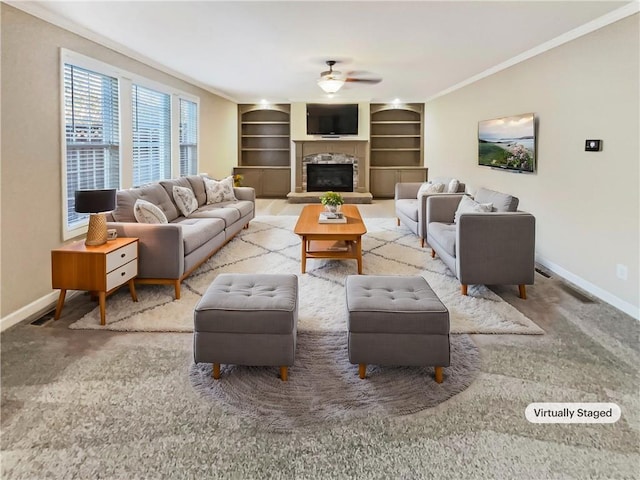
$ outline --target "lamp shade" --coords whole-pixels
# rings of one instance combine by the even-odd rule
[[[335,93],[344,85],[345,81],[341,79],[330,76],[321,77],[317,82],[321,89],[330,94]]]
[[[79,213],[95,213],[111,211],[115,209],[116,189],[100,189],[98,190],[79,190],[75,191],[75,211]]]

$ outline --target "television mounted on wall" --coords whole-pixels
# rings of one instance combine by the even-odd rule
[[[358,104],[306,104],[307,122],[307,135],[339,136],[342,135],[358,135]]]
[[[519,172],[534,173],[536,166],[536,121],[534,113],[527,113],[518,115],[480,121],[478,125],[478,165]]]

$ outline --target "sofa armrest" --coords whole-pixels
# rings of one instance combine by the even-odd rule
[[[395,193],[394,200],[411,198],[413,199],[417,198],[417,194],[419,189],[423,182],[406,182],[402,183],[395,183]]]
[[[456,241],[456,259],[459,278],[462,284],[533,284],[535,264],[535,216],[525,212],[490,212],[486,213],[466,213],[459,216]]]
[[[234,193],[235,197],[239,200],[251,201],[255,203],[255,189],[252,187],[234,187]]]
[[[184,273],[184,243],[181,225],[175,224],[150,224],[122,222],[107,222],[107,228],[116,229],[119,237],[135,237],[139,239],[138,263],[138,277],[146,278],[179,279]]]
[[[444,223],[453,223],[455,214],[461,199],[465,194],[434,194],[426,196],[426,225],[433,222]]]

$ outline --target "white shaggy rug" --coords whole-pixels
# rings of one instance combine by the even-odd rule
[[[345,276],[358,273],[355,260],[307,260],[307,274],[300,274],[300,238],[292,232],[297,216],[261,216],[254,219],[247,230],[243,230],[230,242],[182,283],[182,299],[174,300],[172,286],[141,285],[137,287],[139,301],[133,303],[125,287],[107,299],[106,326],[101,326],[97,307],[69,327],[73,329],[102,329],[120,331],[158,331],[191,332],[193,328],[193,310],[199,300],[218,273],[295,273],[299,279],[299,312],[298,331],[345,331],[347,316],[344,289]],[[470,286],[468,296],[461,295],[459,282],[439,259],[431,259],[429,248],[420,248],[417,238],[404,227],[396,227],[394,218],[366,218],[367,233],[363,238],[363,274],[406,275],[422,275],[450,311],[451,333],[510,334],[544,334],[543,330],[512,306],[484,286]]]

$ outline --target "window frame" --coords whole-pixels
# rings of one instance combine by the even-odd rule
[[[175,88],[171,86],[133,73],[68,49],[60,48],[60,88],[61,182],[62,239],[65,241],[86,234],[89,218],[71,228],[68,223],[67,210],[67,189],[68,185],[65,105],[65,63],[99,74],[116,78],[118,82],[119,109],[118,114],[119,151],[120,155],[119,168],[119,189],[133,188],[133,134],[132,93],[134,84],[170,95],[170,124],[171,178],[178,178],[180,174],[180,148],[179,141],[180,119],[180,99],[196,103],[197,134],[196,163],[196,172],[200,166],[200,130],[201,120],[200,97]]]

